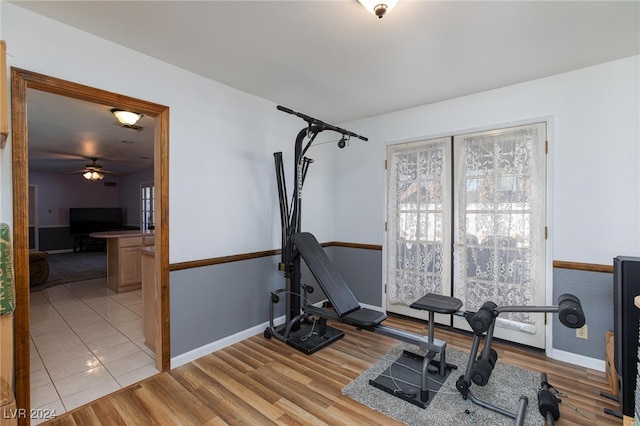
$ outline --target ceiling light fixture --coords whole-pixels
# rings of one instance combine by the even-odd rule
[[[398,0],[358,0],[368,11],[374,14],[379,18],[382,18],[388,12],[397,4]]]
[[[90,181],[98,181],[103,179],[105,175],[97,171],[93,171],[89,170],[82,174],[84,178]]]
[[[111,111],[118,120],[122,125],[127,127],[134,126],[143,115],[138,113],[131,112],[118,109],[111,109]]]

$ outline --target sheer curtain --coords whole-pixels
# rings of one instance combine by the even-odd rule
[[[454,256],[455,266],[454,295],[463,301],[465,310],[477,310],[486,301],[490,300],[499,305],[536,305],[536,288],[544,288],[544,264],[545,180],[544,146],[547,133],[543,123],[455,137],[453,142],[457,153],[455,181],[456,197],[456,226]],[[535,315],[527,313],[511,313],[499,316],[497,325],[507,328],[532,333],[536,332]]]
[[[450,138],[432,140],[387,147],[388,170],[387,203],[387,299],[390,304],[408,305],[428,293],[449,294],[450,251],[446,245],[450,239],[450,183],[451,179],[450,166]]]

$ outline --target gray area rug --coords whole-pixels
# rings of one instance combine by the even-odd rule
[[[45,283],[30,287],[30,292],[35,292],[59,285],[74,282],[106,277],[107,275],[107,259],[106,252],[79,252],[77,253],[67,253],[51,254],[48,256],[49,268],[49,277]]]
[[[401,343],[360,376],[343,388],[343,394],[404,424],[411,425],[449,426],[454,425],[513,425],[513,419],[481,407],[462,397],[455,387],[456,380],[464,373],[469,353],[447,348],[447,362],[458,366],[458,370],[453,370],[437,394],[431,393],[429,404],[425,410],[369,385],[369,380],[377,377],[407,349],[415,353],[425,354],[414,346]],[[504,364],[498,360],[488,384],[483,387],[472,384],[470,390],[476,397],[513,412],[517,411],[520,395],[526,395],[529,401],[524,425],[541,425],[543,420],[537,408],[537,387],[540,383],[540,375],[520,368]],[[438,374],[429,375],[438,380]]]

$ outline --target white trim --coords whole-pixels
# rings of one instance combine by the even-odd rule
[[[210,343],[177,356],[173,357],[170,362],[171,367],[169,368],[173,369],[202,357],[251,337],[255,335],[263,333],[265,329],[269,326],[269,322],[265,322],[263,323],[216,341]],[[282,316],[274,320],[274,325],[278,326],[284,323],[286,317]]]
[[[555,360],[561,361],[602,372],[606,372],[606,365],[604,360],[588,357],[581,355],[565,351],[555,349],[551,349],[547,355],[549,357]]]
[[[545,293],[546,305],[554,305],[553,294],[554,289],[553,274],[553,260],[554,202],[553,204],[554,196],[554,161],[555,135],[554,116],[550,115],[543,118],[546,123],[546,134],[548,145],[548,151],[546,155],[546,214],[545,223],[547,231],[547,239],[545,243]],[[553,314],[547,314],[547,319],[545,329],[545,350],[548,356],[553,350],[553,322],[550,317]]]

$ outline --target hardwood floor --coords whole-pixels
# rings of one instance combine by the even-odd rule
[[[341,424],[395,425],[399,423],[342,395],[340,390],[358,376],[396,345],[397,341],[380,335],[331,323],[347,332],[344,338],[308,357],[276,339],[267,340],[260,334],[170,371],[162,373],[56,418],[47,424],[54,425],[206,425],[241,424],[256,425],[279,424],[284,425]],[[612,401],[600,396],[599,391],[609,391],[604,373],[548,359],[542,352],[528,348],[498,342],[494,344],[500,361],[538,372],[546,372],[550,383],[565,395],[560,405],[561,417],[556,425],[621,425],[623,421],[603,413],[604,408],[616,408]],[[435,336],[448,342],[448,347],[469,351],[471,340],[469,335],[438,327]],[[426,334],[426,323],[391,316],[384,324]],[[529,415],[539,416],[541,424],[545,423],[538,413],[537,401],[530,401]]]

